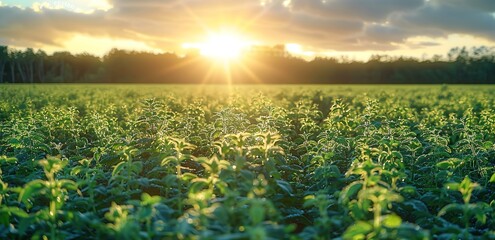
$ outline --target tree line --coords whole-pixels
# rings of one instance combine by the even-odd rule
[[[259,48],[245,54],[242,60],[233,60],[228,63],[205,58],[196,53],[181,56],[171,53],[153,53],[113,49],[101,58],[87,53],[75,54],[66,51],[48,54],[42,50],[27,49],[23,51],[0,45],[0,83],[228,83],[285,83],[304,83],[325,84],[329,83],[348,84],[378,83],[405,84],[437,84],[441,83],[454,84],[486,84],[495,83],[495,47],[452,48],[445,57],[436,55],[428,59],[420,59],[409,57],[393,57],[385,55],[374,55],[366,62],[350,60],[344,57],[338,58],[328,58],[318,57],[310,61],[291,56],[281,45],[272,47]]]

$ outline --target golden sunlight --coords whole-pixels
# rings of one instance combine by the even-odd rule
[[[218,32],[216,33],[210,33],[205,41],[197,43],[184,43],[182,48],[189,49],[197,49],[201,55],[207,57],[218,60],[231,60],[238,59],[253,43],[242,36],[236,33],[232,32]]]

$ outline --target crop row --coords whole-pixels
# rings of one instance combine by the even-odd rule
[[[357,86],[312,87],[294,86],[245,86],[232,89],[227,87],[91,85],[11,86],[0,87],[0,238],[11,239],[335,239],[495,239],[495,96],[493,87],[409,86],[381,87]]]

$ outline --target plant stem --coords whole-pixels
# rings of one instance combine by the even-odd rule
[[[377,229],[378,229],[380,225],[380,221],[381,209],[380,203],[375,202],[374,205],[374,228]]]
[[[177,167],[177,171],[178,185],[178,199],[177,197],[178,202],[178,206],[179,214],[182,215],[182,201],[181,196],[182,192],[182,188],[181,165],[179,160]]]

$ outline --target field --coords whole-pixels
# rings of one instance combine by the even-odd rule
[[[430,85],[424,86],[308,85],[239,86],[157,85],[0,85],[0,239],[335,239],[495,239],[495,86],[468,86]]]

